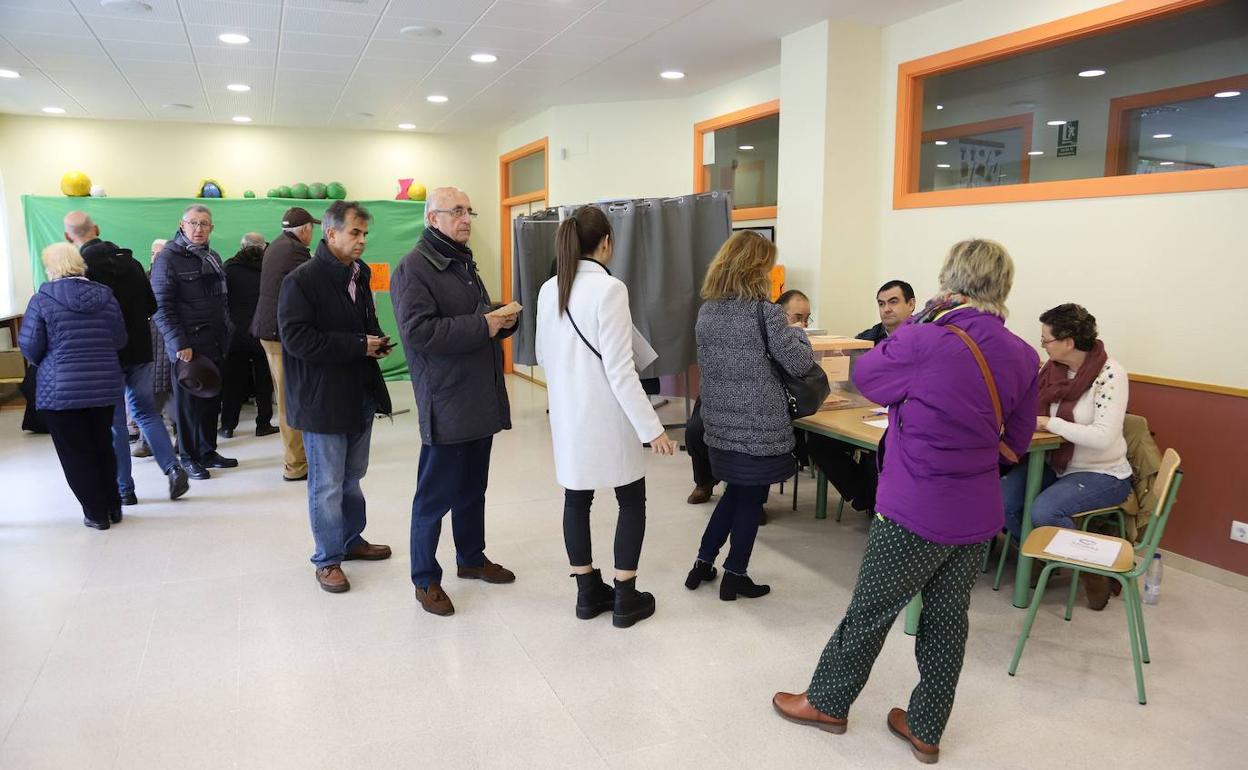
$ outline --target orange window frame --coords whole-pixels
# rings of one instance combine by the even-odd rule
[[[918,192],[920,142],[922,134],[923,79],[944,72],[977,65],[1053,46],[1213,4],[1223,0],[1125,0],[1114,4],[966,46],[899,64],[893,188],[893,209],[1088,198],[1225,189],[1248,188],[1248,166],[1192,170],[1161,174],[1114,176],[1030,183],[982,188]]]
[[[693,139],[694,160],[693,165],[693,189],[695,193],[709,192],[708,182],[703,163],[703,137],[707,133],[779,114],[781,100],[777,99],[696,123],[694,126]],[[763,207],[734,208],[732,212],[732,221],[740,221],[777,218],[777,206],[761,206]]]
[[[1020,163],[1020,175],[1024,184],[1030,181],[1030,151],[1032,147],[1034,112],[1030,112],[1011,116],[941,128],[923,132],[920,138],[921,144],[942,140],[958,139],[973,135],[1015,129],[1021,129],[1023,133],[1022,152]]]
[[[501,298],[504,304],[513,301],[512,282],[512,220],[510,215],[511,207],[548,199],[549,183],[549,137],[544,137],[500,156],[499,161],[500,220]],[[543,153],[543,185],[541,189],[509,197],[510,181],[510,165],[516,161],[539,152]],[[511,340],[506,338],[503,342],[504,373],[511,373],[514,369]]]

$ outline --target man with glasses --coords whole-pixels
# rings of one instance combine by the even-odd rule
[[[221,259],[209,246],[213,224],[210,209],[194,203],[184,211],[179,228],[154,261],[151,278],[158,309],[153,318],[164,339],[168,357],[174,367],[173,385],[180,459],[189,477],[200,480],[211,478],[208,468],[230,468],[238,465],[238,460],[221,456],[216,450],[217,422],[221,404],[219,387],[213,396],[205,396],[210,389],[194,393],[180,382],[179,373],[186,367],[209,373],[214,367],[219,381],[230,331],[225,274]]]
[[[501,313],[492,306],[468,244],[475,215],[464,191],[444,186],[430,193],[423,236],[391,275],[391,295],[416,399],[420,423],[421,445],[411,524],[411,574],[417,600],[427,612],[444,616],[454,614],[453,604],[441,586],[442,572],[435,555],[444,515],[451,510],[458,578],[510,584],[515,574],[485,557],[484,507],[493,435],[511,427],[508,399],[504,382],[501,340],[515,332],[517,312]]]

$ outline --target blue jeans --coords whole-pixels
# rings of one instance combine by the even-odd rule
[[[441,583],[442,570],[436,559],[436,551],[440,536],[443,516],[450,510],[458,566],[479,567],[485,564],[484,508],[492,443],[492,436],[480,440],[448,445],[422,445],[419,460],[416,492],[413,500],[410,543],[411,553],[411,576],[414,586],[424,588]]]
[[[1047,464],[1042,479],[1040,492],[1035,499],[1032,510],[1032,527],[1049,526],[1075,528],[1071,515],[1079,512],[1117,505],[1125,501],[1131,490],[1131,478],[1119,479],[1107,474],[1092,472],[1071,473],[1059,478]],[[1021,531],[1027,471],[1027,462],[1021,462],[1002,478],[1002,487],[1006,528],[1017,541]]]
[[[125,385],[124,394],[125,404],[117,403],[113,413],[112,440],[117,464],[117,482],[119,493],[125,495],[135,491],[128,440],[127,417],[127,405],[160,468],[167,474],[177,463],[171,440],[160,413],[156,408],[153,390],[153,378],[154,364],[149,363],[122,366]]]
[[[371,407],[362,431],[354,434],[333,434],[304,431],[303,435],[308,464],[308,478],[307,482],[310,522],[316,549],[311,560],[318,568],[340,564],[345,552],[363,541],[361,534],[366,524],[366,503],[360,484],[367,471],[373,419]]]

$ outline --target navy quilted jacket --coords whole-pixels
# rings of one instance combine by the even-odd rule
[[[19,345],[24,355],[37,369],[36,408],[52,410],[69,410],[111,405],[121,400],[124,382],[117,352],[126,345],[127,335],[120,308],[108,286],[81,278],[72,277],[45,282],[28,304],[21,329]]]

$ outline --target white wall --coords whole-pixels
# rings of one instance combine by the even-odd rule
[[[1239,190],[903,210],[892,211],[893,153],[884,152],[880,165],[880,247],[875,274],[879,282],[895,277],[909,280],[923,296],[934,292],[940,261],[952,242],[974,236],[998,239],[1010,249],[1016,261],[1015,287],[1010,301],[1012,329],[1031,342],[1039,338],[1038,314],[1066,300],[1084,304],[1097,318],[1108,349],[1129,371],[1241,387],[1248,386],[1248,324],[1235,298],[1248,280],[1242,221],[1248,206],[1248,190]],[[897,68],[900,63],[1105,5],[1093,0],[967,0],[889,27],[884,32],[884,63],[878,80],[882,104],[880,134],[891,148],[894,135]]]
[[[484,136],[451,136],[403,133],[83,120],[0,115],[0,168],[3,172],[3,196],[8,225],[8,243],[0,243],[0,276],[12,270],[12,290],[6,293],[0,277],[0,315],[7,301],[20,313],[33,289],[20,197],[24,194],[59,195],[59,179],[66,170],[80,169],[106,188],[110,196],[192,196],[205,176],[219,179],[229,197],[240,197],[246,188],[263,195],[269,188],[301,181],[342,181],[352,199],[393,199],[399,177],[413,177],[428,187],[454,185],[466,189],[480,213],[472,240],[484,278],[496,295],[499,283],[497,161],[492,138]]]

